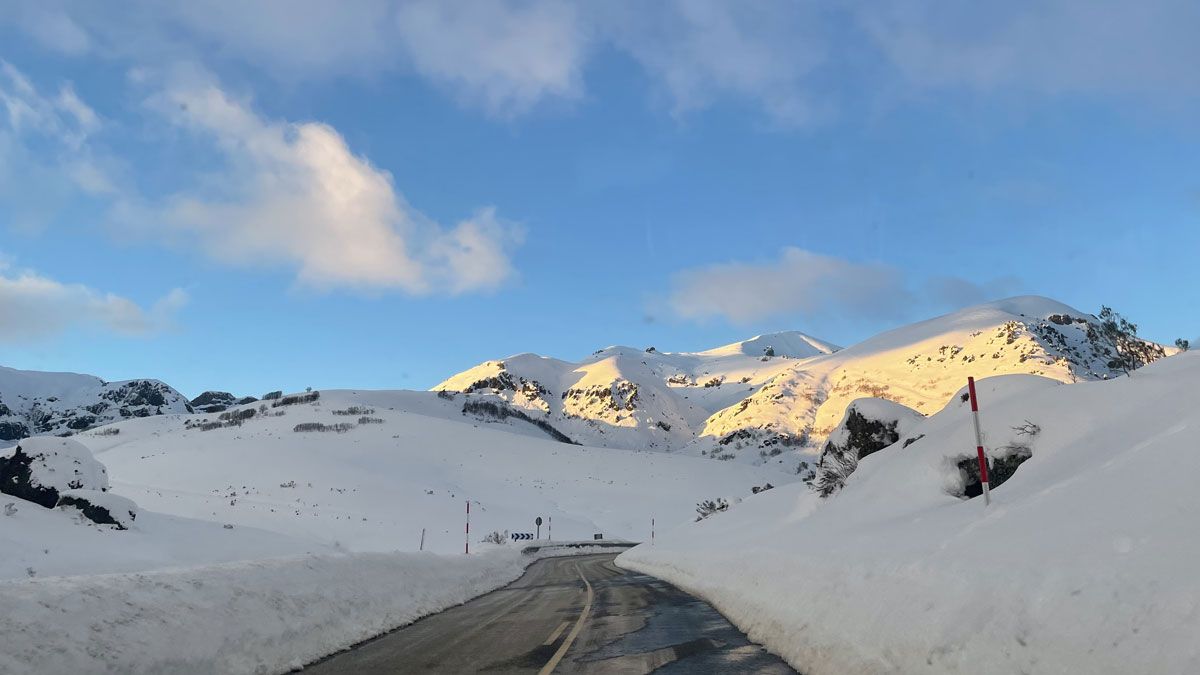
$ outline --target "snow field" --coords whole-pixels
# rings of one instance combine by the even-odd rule
[[[148,572],[0,581],[0,672],[13,675],[40,675],[73,673],[266,675],[286,672],[437,611],[454,606],[513,581],[539,556],[526,556],[511,548],[496,547],[472,556],[407,553],[298,556]],[[576,553],[595,553],[590,547]]]
[[[618,558],[621,565],[663,578],[709,600],[747,633],[809,675],[844,673],[1200,673],[1200,542],[1193,537],[1200,501],[1193,484],[1200,462],[1193,443],[1200,425],[1193,389],[1200,380],[1200,354],[1187,353],[1159,361],[1126,378],[1066,386],[1033,376],[1002,376],[978,381],[985,446],[992,457],[1016,443],[1026,443],[1033,454],[993,495],[992,507],[951,495],[964,479],[954,462],[974,452],[969,406],[955,396],[943,411],[908,431],[909,438],[925,435],[905,449],[902,441],[863,460],[842,491],[825,502],[796,483],[756,495],[725,512],[660,535],[654,547],[641,545]],[[1028,422],[1041,429],[1032,435],[1018,431]]]

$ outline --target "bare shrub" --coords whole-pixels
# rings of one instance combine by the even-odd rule
[[[331,411],[333,415],[344,416],[352,416],[369,415],[375,413],[375,409],[358,406],[351,406],[344,409],[336,409]]]
[[[695,522],[698,522],[716,513],[727,511],[730,505],[728,501],[724,498],[718,498],[714,500],[705,500],[697,503],[696,511],[698,515]]]
[[[294,426],[293,432],[327,432],[344,433],[353,429],[355,425],[351,423],[339,423],[327,425],[319,422],[311,422],[307,423],[301,423]]]

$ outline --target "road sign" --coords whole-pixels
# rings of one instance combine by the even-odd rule
[[[537,528],[537,538],[540,539],[540,528],[543,522],[542,517],[538,516],[535,521],[535,524]]]
[[[515,541],[524,540],[530,540],[534,539],[534,533],[511,533],[511,539]]]

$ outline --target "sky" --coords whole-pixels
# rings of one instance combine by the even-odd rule
[[[675,351],[704,349],[773,330],[800,330],[839,345],[971,304],[1019,294],[1043,294],[1092,313],[1109,304],[1137,323],[1142,335],[1164,342],[1199,335],[1200,158],[1200,4],[1179,0],[1056,0],[1010,3],[715,1],[402,0],[124,3],[9,0],[0,14],[0,365],[93,373],[107,379],[159,378],[192,397],[209,388],[257,395],[277,388],[424,388],[484,360],[530,351],[573,360],[613,343]]]

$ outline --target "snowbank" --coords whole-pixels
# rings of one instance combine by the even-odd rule
[[[79,489],[65,491],[61,494],[56,508],[79,514],[96,524],[110,524],[121,530],[126,530],[133,526],[139,511],[138,507],[132,500],[105,492],[94,490]]]
[[[1200,673],[1200,542],[1193,536],[1200,500],[1193,483],[1200,464],[1194,441],[1200,422],[1193,389],[1200,380],[1200,353],[1169,358],[1117,380],[1066,386],[1032,376],[1004,376],[979,381],[985,446],[995,461],[1022,447],[1032,455],[993,495],[993,505],[958,498],[967,477],[957,463],[974,452],[969,406],[956,396],[943,411],[912,428],[908,447],[903,441],[863,459],[840,493],[824,502],[797,484],[766,491],[723,513],[659,536],[655,546],[638,546],[617,559],[623,566],[658,576],[706,598],[750,635],[805,673]]]
[[[224,674],[285,672],[436,611],[452,606],[517,579],[532,558],[501,548],[473,556],[441,556],[431,553],[304,556],[143,573],[51,578],[0,582],[0,672],[12,675],[58,673],[220,673]]]
[[[94,459],[90,450],[82,444],[72,439],[53,437],[35,437],[22,440],[14,449],[0,452],[0,489],[6,494],[40,504],[47,508],[53,508],[62,492],[72,489],[108,490],[109,482],[105,466]]]

